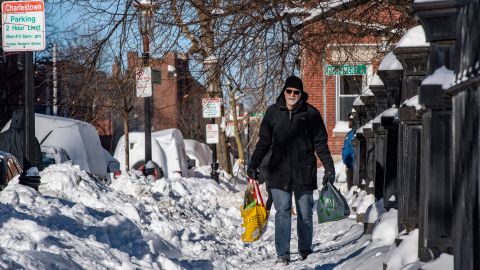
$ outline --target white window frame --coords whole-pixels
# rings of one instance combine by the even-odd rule
[[[340,120],[340,97],[357,97],[360,95],[350,95],[352,94],[346,95],[341,95],[340,92],[340,75],[335,75],[335,100],[336,104],[335,109],[336,107],[335,117],[335,121],[337,124]],[[362,75],[362,89],[364,89],[368,84],[373,76],[373,68],[370,62],[369,64],[365,64],[367,68],[367,73]]]

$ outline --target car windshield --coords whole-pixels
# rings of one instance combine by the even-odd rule
[[[44,168],[48,167],[48,166],[56,163],[54,158],[50,156],[50,155],[46,153],[42,153],[42,162],[44,166]]]

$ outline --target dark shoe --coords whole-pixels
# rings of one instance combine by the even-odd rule
[[[301,251],[300,253],[301,259],[302,261],[307,259],[308,256],[314,252],[310,251]]]
[[[275,264],[286,266],[289,265],[290,259],[286,257],[277,257],[276,263]]]

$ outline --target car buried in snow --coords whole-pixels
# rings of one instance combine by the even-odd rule
[[[105,155],[106,150],[102,147],[99,136],[95,128],[89,123],[74,119],[56,116],[35,113],[35,135],[41,144],[42,152],[42,156],[46,157],[44,162],[58,164],[63,162],[68,157],[73,164],[77,165],[98,180],[106,183],[110,182],[110,174],[118,170],[118,162],[113,157]],[[3,128],[5,131],[10,125],[10,121]]]
[[[12,154],[2,151],[0,151],[0,191],[4,189],[13,178],[23,172],[23,170],[18,161]]]
[[[189,169],[195,166],[194,160],[189,158],[186,153],[185,146],[182,133],[177,129],[173,128],[164,130],[152,132],[152,160],[154,167],[154,173],[155,179],[159,179],[163,176],[167,178],[189,177]],[[129,163],[131,168],[142,171],[145,165],[145,139],[144,132],[129,132]],[[119,139],[114,156],[120,163],[121,170],[125,172],[125,134]]]

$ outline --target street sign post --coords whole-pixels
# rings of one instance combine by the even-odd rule
[[[219,143],[219,128],[218,124],[207,124],[206,127],[206,140],[207,144],[215,144]]]
[[[152,71],[150,67],[140,67],[142,68],[137,68],[136,73],[136,96],[139,97],[148,97],[152,96]]]
[[[202,110],[203,118],[216,118],[221,117],[221,105],[222,99],[220,98],[203,98],[202,101]]]
[[[7,1],[3,2],[1,7],[2,11],[2,44],[3,50],[7,52],[18,51],[41,51],[45,49],[45,21],[44,2],[40,0],[34,1]]]
[[[338,75],[342,76],[355,75],[362,75],[367,73],[367,68],[365,64],[359,64],[355,65],[326,65],[325,70],[325,75],[330,76]]]

